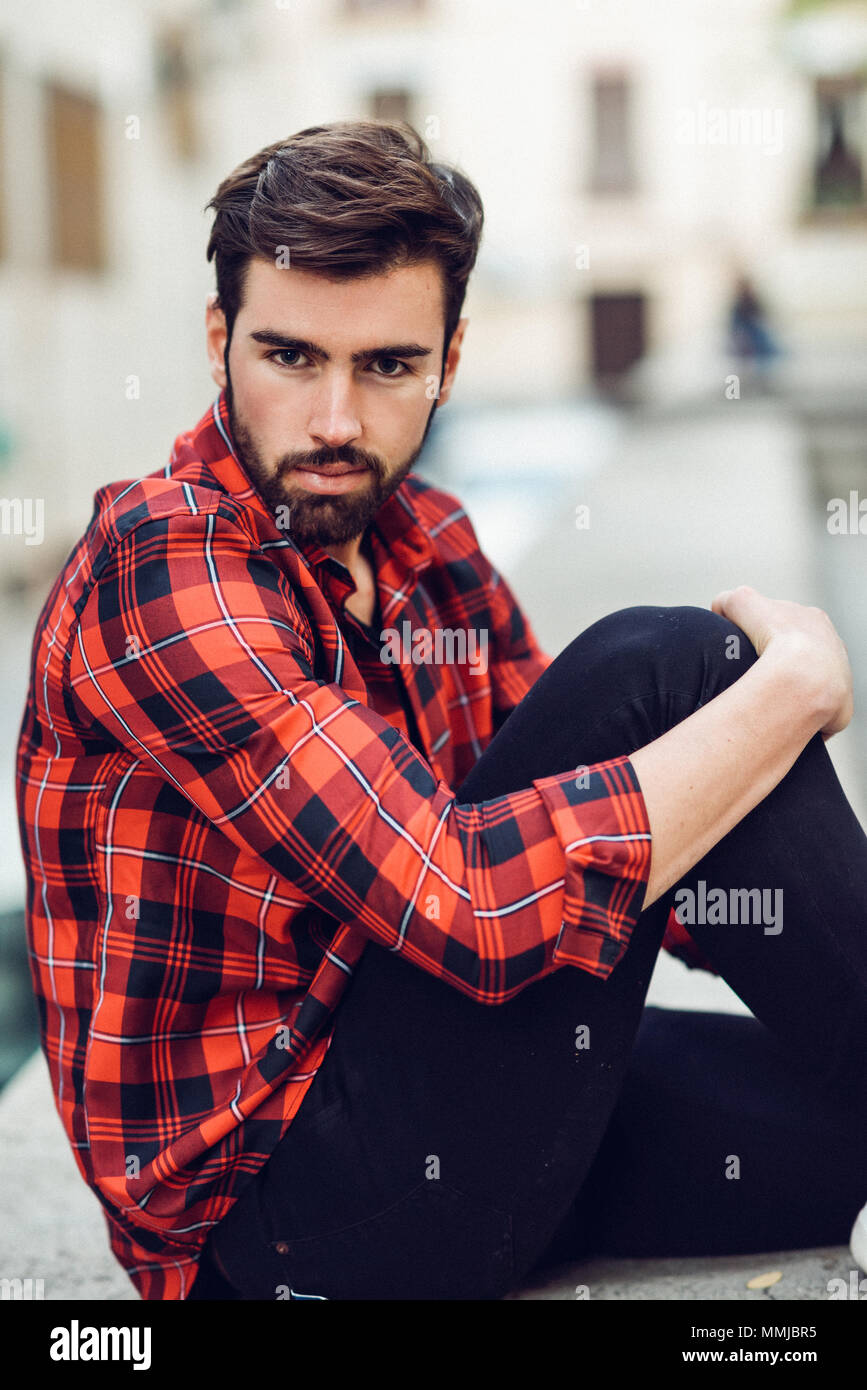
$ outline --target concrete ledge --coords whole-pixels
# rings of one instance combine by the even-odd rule
[[[37,1050],[0,1095],[0,1277],[43,1279],[45,1300],[138,1301],[138,1293],[110,1251],[102,1208],[79,1174],[55,1107],[43,1052]],[[848,1287],[853,1263],[846,1247],[720,1258],[647,1260],[597,1259],[553,1269],[543,1278],[508,1296],[508,1300],[572,1300],[586,1295],[575,1290],[586,1285],[589,1300],[828,1300],[828,1280],[840,1276]],[[766,1290],[750,1290],[745,1286],[754,1275],[781,1270],[783,1278]]]
[[[55,1107],[46,1061],[40,1049],[26,1062],[0,1095],[0,1274],[7,1277],[43,1279],[45,1300],[140,1300],[137,1291],[110,1251],[106,1224],[100,1204],[81,1177]]]
[[[802,1251],[788,1251],[714,1258],[625,1260],[596,1258],[580,1264],[560,1266],[545,1272],[545,1278],[528,1283],[524,1290],[507,1296],[507,1300],[629,1300],[727,1300],[773,1302],[794,1300],[829,1301],[828,1281],[838,1277],[844,1281],[848,1296],[852,1296],[852,1259],[847,1247],[828,1247]],[[758,1275],[780,1272],[782,1276],[771,1288],[748,1289],[748,1282]]]

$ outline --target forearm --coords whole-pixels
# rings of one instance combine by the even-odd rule
[[[808,742],[822,726],[824,716],[818,693],[796,676],[791,658],[769,650],[733,685],[669,731],[630,756],[646,802],[652,837],[652,862],[643,907],[649,907],[717,843],[781,781]]]

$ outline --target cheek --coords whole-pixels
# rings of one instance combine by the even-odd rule
[[[260,363],[246,365],[243,375],[243,387],[245,399],[263,409],[274,408],[281,396],[279,379],[267,366]]]
[[[403,456],[416,444],[424,429],[432,402],[428,402],[422,392],[410,399],[386,401],[378,404],[377,408],[371,411],[367,424],[369,433],[380,441],[384,449],[393,457]]]
[[[266,441],[274,434],[286,429],[287,421],[287,404],[285,387],[275,375],[257,364],[245,368],[236,380],[234,367],[232,373],[233,386],[237,407],[249,430],[261,440]]]

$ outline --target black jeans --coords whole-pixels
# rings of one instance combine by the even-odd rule
[[[606,982],[566,966],[497,1008],[482,1005],[372,942],[367,947],[338,1011],[334,1040],[286,1137],[210,1237],[193,1297],[373,1299],[490,1299],[500,1297],[549,1262],[596,1253],[647,1256],[718,1254],[843,1243],[867,1192],[867,842],[817,734],[775,789],[637,921],[628,950]],[[457,792],[460,803],[487,801],[554,773],[636,751],[731,685],[757,657],[741,629],[707,609],[640,606],[617,612],[594,624],[566,647],[508,719]],[[710,889],[767,889],[775,917],[689,925],[690,934],[755,1017],[644,1008],[646,993],[675,892],[703,880]]]

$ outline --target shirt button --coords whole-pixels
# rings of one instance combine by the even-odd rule
[[[276,1243],[275,1248],[277,1253],[281,1255],[286,1255],[289,1250],[289,1245],[285,1242],[281,1241]]]

